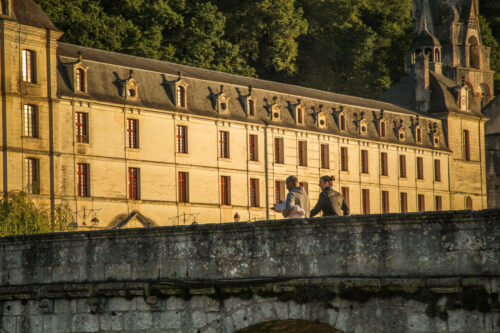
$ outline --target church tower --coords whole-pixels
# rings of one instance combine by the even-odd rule
[[[414,0],[412,16],[414,24],[414,32],[417,36],[425,30],[436,36],[442,46],[442,73],[448,78],[460,85],[464,84],[468,87],[470,96],[480,108],[484,107],[493,97],[493,72],[490,68],[490,47],[483,46],[479,22],[478,0]]]

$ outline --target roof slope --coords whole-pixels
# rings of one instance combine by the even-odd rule
[[[59,31],[52,22],[47,15],[41,8],[41,7],[32,0],[12,0],[12,18],[21,24],[42,28]]]
[[[251,86],[255,89],[265,90],[279,93],[320,100],[329,101],[341,104],[353,105],[375,109],[384,109],[404,113],[417,114],[409,109],[389,103],[368,99],[329,92],[293,85],[252,78],[221,72],[172,63],[138,57],[107,51],[90,48],[64,43],[59,43],[58,55],[71,58],[77,58],[80,51],[84,60],[88,60],[106,64],[125,67],[128,69],[139,69],[161,73],[176,75],[180,71],[183,77],[193,78],[197,79],[246,87]],[[60,87],[65,94],[71,94],[71,89]]]

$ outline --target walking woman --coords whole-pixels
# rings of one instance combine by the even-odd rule
[[[319,185],[322,191],[319,196],[318,201],[314,208],[310,211],[310,217],[317,215],[321,210],[324,216],[336,216],[349,215],[349,209],[347,204],[344,198],[340,193],[336,191],[331,187],[335,178],[334,176],[321,176]]]

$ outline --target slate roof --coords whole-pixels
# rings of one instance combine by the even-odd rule
[[[436,37],[425,28],[414,40],[411,46],[413,48],[423,47],[428,46],[441,46],[441,45],[437,37]]]
[[[275,102],[281,106],[281,120],[273,124],[293,128],[300,128],[344,136],[360,138],[355,119],[361,117],[362,111],[369,124],[367,133],[363,135],[367,139],[399,143],[396,135],[389,135],[382,140],[377,133],[376,119],[380,114],[380,110],[384,110],[384,118],[389,126],[388,133],[393,129],[392,125],[404,118],[405,126],[410,127],[410,116],[414,117],[419,114],[406,107],[384,102],[339,94],[302,87],[235,75],[226,73],[127,55],[64,43],[59,43],[58,54],[58,95],[62,95],[114,103],[123,105],[176,111],[180,113],[192,114],[243,121],[249,123],[273,123],[269,116],[269,106]],[[77,61],[79,52],[82,57],[82,62],[89,67],[87,81],[88,91],[84,94],[74,92],[71,81],[73,64]],[[187,83],[187,108],[176,108],[167,83],[178,79],[178,72],[181,72],[183,82]],[[139,101],[128,101],[120,95],[120,81],[129,78],[131,68],[139,87]],[[218,114],[213,106],[211,97],[221,91],[221,84],[225,94],[229,97],[228,106],[229,114]],[[249,93],[250,85],[256,108],[256,117],[246,117],[241,97]],[[339,131],[332,109],[338,110],[343,107],[348,125],[346,131]],[[305,114],[305,125],[296,125],[292,104],[297,104],[300,98]],[[326,116],[326,129],[319,129],[314,114],[322,110]],[[430,138],[418,146],[432,147]],[[436,122],[440,124],[438,119],[421,120],[421,122]],[[447,149],[443,136],[441,149]],[[411,145],[413,140],[408,140],[403,144]],[[411,138],[411,133],[407,132],[407,138]]]
[[[41,7],[32,0],[12,0],[12,15],[9,17],[21,24],[42,28],[59,31],[52,22],[47,15],[41,8]],[[8,19],[6,16],[0,15],[1,18]]]
[[[490,120],[486,122],[485,126],[485,130],[487,135],[500,134],[500,98],[497,96],[485,107],[484,112],[490,119]]]
[[[431,108],[429,114],[447,112],[460,112],[457,105],[456,98],[456,90],[457,86],[456,82],[442,75],[432,71],[430,71]],[[383,101],[395,104],[408,109],[415,109],[415,86],[414,77],[410,75],[405,77],[400,81],[394,85],[382,95],[381,100]],[[472,113],[479,116],[481,115],[479,106],[473,99],[471,102],[471,110],[468,114]]]

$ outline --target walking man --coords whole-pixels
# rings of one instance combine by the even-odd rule
[[[298,178],[295,176],[289,176],[286,180],[286,187],[289,191],[287,195],[286,202],[284,205],[283,210],[280,209],[279,205],[273,207],[273,210],[282,211],[283,216],[286,218],[291,217],[291,218],[302,217],[308,217],[310,207],[309,198],[307,194],[303,188],[298,186]]]
[[[319,185],[322,191],[319,196],[318,201],[314,208],[311,210],[310,215],[312,217],[316,215],[322,210],[323,216],[336,216],[349,215],[349,208],[344,198],[340,193],[336,191],[331,187],[335,178],[334,176],[321,176]]]

